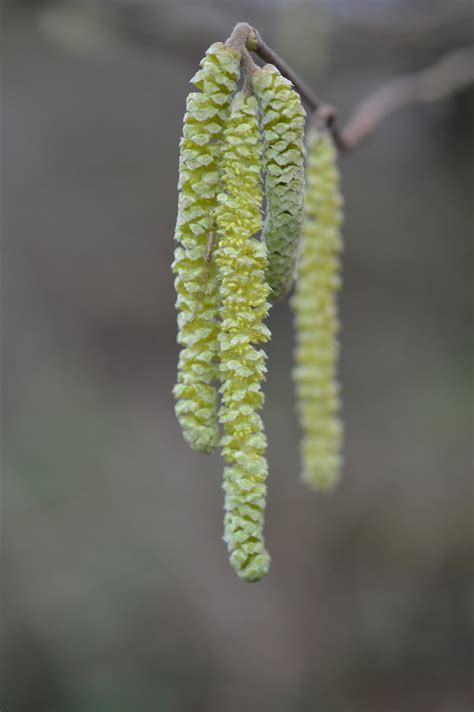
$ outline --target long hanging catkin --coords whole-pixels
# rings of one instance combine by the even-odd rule
[[[337,374],[338,342],[337,292],[340,286],[340,254],[342,247],[340,231],[342,219],[342,203],[336,150],[328,131],[312,128],[309,133],[305,213],[297,282],[292,304],[295,316],[296,341],[294,377],[296,383],[297,409],[303,434],[301,449],[303,479],[314,489],[328,489],[339,479],[341,467],[342,424],[338,416],[340,406]]]
[[[225,536],[231,563],[240,578],[249,582],[257,581],[268,571],[270,559],[263,542],[263,532],[267,468],[265,456],[266,440],[259,412],[264,398],[261,387],[266,370],[265,353],[254,345],[268,340],[271,334],[263,322],[269,308],[268,299],[269,288],[265,280],[266,258],[266,245],[255,238],[262,226],[261,150],[258,121],[258,109],[255,97],[240,93],[234,98],[231,116],[225,129],[223,155],[223,193],[219,195],[219,207],[217,212],[218,244],[216,255],[222,303],[221,307],[220,364],[222,403],[219,417],[225,431],[222,440],[223,454],[227,464],[224,473],[225,509]]]
[[[265,223],[262,238],[267,246],[268,259],[267,280],[271,288],[271,298],[275,300],[285,296],[292,287],[303,217],[304,197],[304,130],[305,112],[298,93],[294,90],[290,81],[282,76],[275,66],[268,64],[253,74],[252,84],[261,107],[264,138],[264,160],[266,175],[266,194],[267,206]]]
[[[229,115],[231,101],[236,89],[239,76],[240,52],[216,42],[210,47],[201,63],[201,68],[192,80],[200,91],[188,95],[182,138],[180,144],[178,213],[175,236],[180,245],[176,248],[173,266],[177,296],[178,322],[178,343],[182,346],[178,367],[178,380],[174,390],[176,401],[176,412],[185,438],[193,449],[211,452],[220,438],[217,417],[217,391],[214,383],[218,375],[218,290],[215,263],[210,257],[218,192],[220,188],[220,167],[223,127]]]

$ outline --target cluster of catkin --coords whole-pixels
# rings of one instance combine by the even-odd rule
[[[176,412],[185,438],[192,448],[209,454],[219,443],[226,463],[224,473],[225,510],[224,535],[232,565],[241,579],[256,582],[268,571],[270,559],[263,540],[267,469],[265,436],[261,415],[266,356],[260,345],[268,341],[271,333],[264,323],[271,301],[287,295],[299,270],[299,285],[293,301],[298,332],[295,375],[301,423],[304,431],[303,460],[304,477],[315,486],[326,486],[337,477],[340,441],[335,380],[335,308],[333,291],[336,285],[335,251],[339,214],[337,196],[329,194],[336,185],[328,140],[310,141],[309,186],[314,194],[307,200],[305,227],[304,127],[305,113],[297,92],[272,64],[254,70],[239,91],[241,53],[233,47],[217,42],[210,47],[192,81],[198,90],[188,96],[180,149],[178,213],[175,236],[178,243],[173,264],[177,296],[179,357],[177,384],[174,389]],[[318,184],[318,161],[327,173]],[[266,214],[263,220],[263,179],[265,184]],[[301,254],[298,260],[301,233],[303,237]]]

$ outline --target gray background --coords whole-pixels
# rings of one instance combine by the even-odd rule
[[[250,20],[316,91],[347,115],[355,102],[390,77],[425,67],[449,50],[473,42],[472,4],[463,2],[216,2],[109,2],[11,2],[4,6],[3,156],[4,216],[2,315],[3,353],[4,605],[2,710],[12,712],[471,712],[469,676],[472,650],[472,434],[472,90],[436,106],[414,107],[388,121],[369,144],[341,160],[346,202],[341,379],[343,383],[346,469],[339,489],[331,496],[310,494],[298,480],[298,436],[291,381],[292,323],[287,303],[272,308],[265,418],[270,469],[266,538],[273,557],[270,575],[256,586],[241,583],[228,565],[222,534],[221,459],[189,452],[174,418],[172,395],[177,357],[173,284],[170,269],[176,206],[177,148],[188,82],[208,44],[226,37],[237,20]]]

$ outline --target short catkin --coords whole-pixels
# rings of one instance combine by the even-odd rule
[[[304,132],[305,112],[298,93],[294,90],[290,81],[282,76],[275,66],[268,64],[253,74],[252,84],[261,108],[264,139],[264,162],[266,174],[266,196],[267,204],[263,238],[267,246],[268,259],[267,280],[271,289],[271,299],[275,300],[286,296],[293,285],[296,261],[303,217],[304,201]]]
[[[257,581],[268,571],[270,560],[263,541],[264,512],[266,497],[267,462],[265,458],[266,440],[259,411],[264,399],[261,386],[265,376],[265,353],[255,345],[268,341],[271,335],[263,321],[268,312],[269,288],[265,280],[266,258],[266,245],[254,237],[262,225],[261,148],[258,120],[258,107],[255,97],[238,93],[233,102],[231,115],[225,130],[223,153],[223,191],[219,196],[219,207],[217,212],[218,244],[216,256],[221,295],[220,367],[222,402],[219,417],[225,431],[221,442],[226,465],[224,472],[225,512],[225,539],[229,551],[230,561],[240,578],[249,582]]]
[[[193,449],[209,452],[217,445],[219,437],[217,417],[217,391],[214,383],[218,375],[218,311],[219,299],[215,263],[206,259],[208,245],[214,229],[215,213],[220,185],[220,168],[223,128],[229,115],[232,98],[236,90],[240,72],[240,52],[216,42],[208,49],[198,72],[192,81],[200,91],[188,95],[180,149],[179,172],[179,200],[175,238],[179,244],[175,251],[173,266],[177,296],[178,322],[178,342],[182,347],[179,358],[177,383],[174,389],[176,400],[175,410],[185,438]]]
[[[292,302],[295,317],[296,339],[294,378],[296,386],[297,409],[303,434],[301,447],[302,477],[314,489],[329,489],[340,477],[341,464],[342,424],[338,415],[340,407],[339,389],[337,378],[338,340],[337,292],[340,286],[340,268],[342,205],[336,148],[328,131],[312,127],[307,138],[308,153],[304,224],[296,287]]]

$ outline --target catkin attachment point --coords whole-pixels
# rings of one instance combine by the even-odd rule
[[[192,448],[208,453],[214,449],[220,439],[217,417],[217,393],[215,382],[218,376],[219,298],[216,267],[212,260],[207,259],[209,238],[212,231],[220,186],[221,156],[223,129],[230,112],[230,106],[240,74],[240,53],[235,49],[216,42],[207,51],[199,70],[192,80],[200,91],[191,93],[187,99],[182,138],[180,144],[179,177],[179,199],[175,238],[179,244],[175,251],[173,267],[177,297],[178,323],[178,341],[181,346],[178,367],[178,379],[174,391],[176,402],[175,410],[185,438]]]
[[[290,81],[281,75],[278,69],[270,63],[255,72],[252,77],[252,84],[260,105],[264,140],[264,163],[266,175],[266,190],[267,208],[262,238],[267,246],[268,262],[266,277],[271,289],[271,299],[275,300],[286,296],[293,285],[296,261],[303,218],[304,198],[304,159],[305,155],[304,140],[305,112],[298,93],[294,89]]]
[[[340,255],[342,244],[340,231],[342,220],[342,202],[336,150],[329,132],[324,129],[311,128],[308,138],[308,153],[304,225],[296,286],[292,301],[295,319],[296,339],[294,377],[296,388],[297,410],[303,435],[301,446],[302,477],[312,488],[324,490],[332,487],[340,477],[342,462],[341,450],[343,430],[339,415],[340,406],[339,385],[337,379],[338,339],[337,293],[340,287]]]
[[[224,133],[223,160],[223,190],[219,196],[219,205],[216,215],[218,242],[216,257],[221,296],[220,367],[222,401],[219,415],[224,431],[221,443],[226,464],[224,472],[225,509],[224,534],[231,564],[240,578],[248,582],[259,581],[268,570],[271,559],[265,548],[263,532],[266,491],[267,464],[265,456],[266,441],[259,411],[264,398],[261,386],[265,376],[265,353],[256,346],[269,340],[270,332],[263,322],[268,312],[269,288],[265,279],[266,261],[266,245],[255,238],[262,225],[261,151],[256,98],[239,93],[234,99],[231,114]]]

